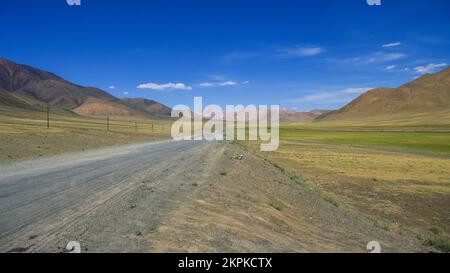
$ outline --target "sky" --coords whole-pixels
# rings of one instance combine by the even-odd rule
[[[157,100],[171,107],[180,104],[192,105],[194,96],[202,96],[205,104],[278,105],[300,111],[339,108],[369,89],[379,87],[397,87],[426,73],[437,72],[450,64],[450,0],[381,0],[381,6],[368,5],[366,0],[348,0],[344,1],[326,0],[295,1],[235,0],[177,0],[146,1],[130,0],[81,0],[81,6],[69,6],[66,0],[0,0],[0,57],[50,71],[70,81],[81,85],[98,87],[118,97],[140,97]]]

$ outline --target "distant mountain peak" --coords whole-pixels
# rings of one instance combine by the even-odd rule
[[[314,120],[325,113],[330,112],[329,110],[314,110],[307,112],[299,112],[294,109],[286,108],[280,110],[280,121],[283,122],[288,122],[292,123],[299,122],[310,122]]]

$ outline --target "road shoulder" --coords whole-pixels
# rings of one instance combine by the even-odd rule
[[[151,252],[366,252],[367,242],[379,241],[384,252],[412,252],[423,251],[420,242],[410,234],[400,234],[380,229],[355,213],[339,208],[320,198],[316,193],[310,192],[293,181],[278,169],[255,156],[230,143],[224,143],[225,151],[214,168],[211,178],[199,184],[193,199],[183,201],[183,205],[164,216],[159,225],[153,232],[147,235]]]

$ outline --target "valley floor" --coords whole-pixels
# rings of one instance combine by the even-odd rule
[[[450,133],[422,132],[418,133],[412,132],[358,132],[294,130],[282,131],[281,149],[272,153],[259,153],[257,145],[247,144],[248,148],[304,185],[312,191],[316,192],[325,200],[347,210],[358,212],[380,229],[398,233],[411,232],[426,245],[431,245],[443,251],[449,251],[450,227],[449,211],[450,207],[450,160],[449,149]]]
[[[0,252],[64,252],[68,241],[79,241],[83,252],[321,252],[367,252],[366,246],[369,241],[379,241],[384,252],[417,252],[426,250],[413,234],[387,231],[377,227],[355,212],[345,210],[321,199],[317,193],[310,191],[274,166],[244,150],[240,146],[227,143],[162,141],[155,143],[131,145],[18,163],[1,167],[0,178],[1,209],[0,214]],[[237,155],[243,155],[241,160],[231,159]]]
[[[108,133],[104,119],[83,117],[63,114],[54,115],[49,130],[41,112],[22,112],[4,107],[0,109],[0,197],[2,204],[0,238],[1,251],[63,251],[68,240],[79,240],[88,252],[147,252],[198,252],[202,251],[219,252],[365,252],[368,241],[379,241],[385,251],[408,252],[435,250],[449,251],[450,225],[449,211],[450,197],[450,132],[390,132],[323,130],[300,130],[294,127],[282,128],[280,150],[269,153],[260,153],[258,143],[216,143],[154,144],[146,142],[169,138],[170,122],[163,121],[111,119]],[[41,166],[37,173],[27,171],[30,166]],[[243,160],[231,160],[233,156],[244,154]],[[7,178],[7,170],[16,172]]]

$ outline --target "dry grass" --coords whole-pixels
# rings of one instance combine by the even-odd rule
[[[177,208],[164,215],[157,233],[147,237],[151,245],[151,252],[289,252],[366,252],[367,242],[377,239],[383,246],[383,252],[416,252],[422,249],[415,237],[408,234],[395,234],[376,227],[374,224],[321,200],[315,192],[307,190],[293,182],[291,175],[244,151],[236,145],[223,144],[224,153],[214,152],[208,156],[217,156],[216,160],[208,157],[208,162],[214,162],[215,166],[212,172],[205,172],[205,176],[199,178],[204,186],[198,191],[191,191],[192,195],[181,201],[174,202]],[[224,168],[228,169],[228,175],[224,177],[214,175]],[[244,154],[244,160],[229,160],[235,154]]]
[[[300,165],[304,168],[312,168],[320,170],[327,173],[332,173],[344,175],[349,177],[366,178],[375,181],[426,181],[430,184],[424,184],[416,185],[415,189],[422,193],[424,188],[430,187],[431,192],[444,190],[449,193],[450,179],[450,159],[445,157],[437,157],[416,154],[384,151],[374,149],[324,144],[311,144],[287,142],[283,142],[279,151],[270,156],[279,161],[286,161],[294,165]]]
[[[323,199],[331,199],[327,196],[333,196],[332,201],[349,209],[358,211],[372,220],[377,226],[381,223],[393,231],[400,232],[407,230],[412,231],[426,239],[433,234],[430,230],[433,226],[441,231],[440,236],[446,238],[450,238],[450,219],[448,215],[450,200],[450,157],[445,149],[442,153],[436,153],[433,149],[440,146],[445,148],[447,143],[425,138],[421,142],[419,137],[413,133],[399,132],[397,136],[395,132],[388,133],[389,138],[383,138],[381,134],[378,143],[370,143],[373,139],[373,132],[354,132],[348,135],[358,135],[358,139],[342,138],[342,132],[327,131],[325,137],[322,131],[311,131],[301,135],[305,137],[292,136],[292,126],[289,130],[281,131],[282,138],[280,147],[278,151],[269,153],[260,153],[258,143],[249,143],[248,148],[264,157],[281,169],[304,178],[307,182],[323,190],[319,193]],[[402,147],[404,139],[408,139],[408,133],[414,146],[420,147],[424,150],[408,147]],[[448,138],[449,134],[444,135],[438,137]],[[360,144],[354,147],[353,142]]]
[[[22,110],[16,108],[0,107],[0,163],[5,163],[69,152],[74,152],[113,145],[125,144],[137,142],[143,142],[170,137],[170,121],[164,120],[133,119],[121,117],[110,117],[109,131],[107,131],[106,117],[102,118],[95,118],[83,117],[57,110],[51,112],[50,129],[47,128],[46,113]]]

